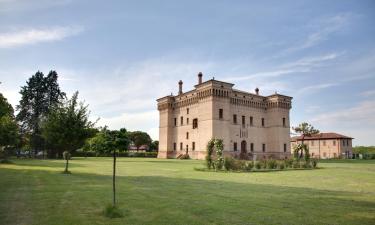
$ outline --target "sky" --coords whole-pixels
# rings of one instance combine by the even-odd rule
[[[58,71],[60,87],[70,96],[78,89],[80,99],[89,105],[92,121],[99,117],[98,126],[108,125],[112,130],[125,127],[129,130],[142,130],[148,132],[153,139],[158,139],[158,115],[156,99],[178,91],[178,81],[183,79],[185,91],[192,89],[197,82],[197,73],[202,71],[204,80],[213,78],[233,83],[236,89],[252,92],[259,86],[261,96],[276,93],[293,96],[293,104],[290,115],[292,127],[304,121],[311,123],[322,132],[336,132],[355,138],[353,145],[375,145],[375,0],[342,0],[280,1],[276,0],[252,1],[191,0],[187,1],[149,1],[41,0],[0,0],[0,90],[14,107],[20,100],[19,91],[29,77],[39,70],[46,74],[51,70]]]

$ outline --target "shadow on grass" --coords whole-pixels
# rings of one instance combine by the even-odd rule
[[[373,224],[375,212],[375,204],[372,200],[364,201],[365,193],[352,192],[319,190],[311,188],[291,187],[263,184],[248,184],[225,181],[155,176],[133,176],[131,177],[117,177],[118,202],[120,209],[129,212],[128,216],[120,219],[122,223],[135,224],[243,224],[247,223],[260,224]],[[17,209],[16,216],[8,205],[15,201],[23,201],[13,197],[12,193],[23,188],[26,184],[30,189],[26,194],[34,198],[32,202],[33,206],[46,214],[42,214],[38,211],[33,211],[34,222],[38,224],[51,224],[57,221],[62,224],[109,224],[95,213],[102,209],[111,199],[111,176],[82,173],[76,172],[68,176],[48,171],[17,170],[1,168],[0,173],[0,218],[4,218],[4,224],[11,224],[12,217],[18,216],[22,219],[23,209]],[[57,199],[58,203],[65,194],[69,192],[69,198],[64,201],[64,211],[59,211],[54,209]]]
[[[38,167],[44,167],[61,168],[65,168],[65,160],[49,159],[42,159],[44,160],[38,159],[14,159],[13,161],[12,159],[13,165],[18,166]],[[69,168],[72,168],[85,167],[85,165],[77,164],[74,163],[74,160],[69,160]]]

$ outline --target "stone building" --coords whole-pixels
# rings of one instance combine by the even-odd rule
[[[163,97],[157,100],[160,115],[159,128],[159,149],[158,158],[176,158],[187,152],[192,159],[204,159],[206,154],[206,146],[211,137],[223,139],[224,143],[224,155],[247,158],[285,158],[290,156],[290,129],[289,112],[291,108],[291,97],[275,93],[269,96],[263,96],[259,94],[259,90],[257,87],[254,93],[233,89],[234,84],[213,79],[202,82],[202,73],[198,73],[198,82],[191,91],[183,92],[183,82],[179,80],[179,90],[178,95],[171,95]]]
[[[320,158],[324,159],[331,158],[352,158],[352,140],[353,138],[339,134],[335,133],[321,133],[308,137],[304,137],[304,144],[308,145],[311,157],[316,158]],[[302,136],[296,137],[291,137],[291,152],[293,155],[293,147],[297,144],[302,143]]]

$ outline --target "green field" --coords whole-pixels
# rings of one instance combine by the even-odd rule
[[[103,208],[111,202],[111,168],[112,163],[111,158],[75,158],[70,165],[71,175],[61,174],[65,162],[61,160],[14,160],[14,164],[0,164],[0,224],[34,224],[38,225],[81,224],[284,224],[375,224],[375,161],[339,162],[319,163],[320,169],[312,170],[259,173],[221,173],[195,171],[193,167],[203,167],[203,162],[194,160],[162,160],[156,159],[122,158],[118,159],[118,195],[119,205],[125,216],[117,219],[108,219],[102,215]]]

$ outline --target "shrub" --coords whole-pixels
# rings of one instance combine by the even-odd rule
[[[245,170],[247,171],[251,171],[253,169],[254,165],[255,164],[251,161],[247,161],[245,164]]]
[[[288,168],[292,168],[293,164],[293,159],[286,159],[285,162],[285,167]]]
[[[225,170],[226,170],[228,171],[233,169],[234,165],[234,160],[236,160],[231,157],[225,157],[224,160],[224,166]]]
[[[301,163],[301,167],[304,168],[311,168],[310,162],[308,161],[304,161],[302,162]]]
[[[278,169],[283,170],[285,167],[285,161],[278,161],[277,165]]]
[[[294,160],[292,166],[294,168],[300,168],[300,162],[298,160]]]
[[[246,161],[244,160],[235,160],[235,170],[241,171],[245,171],[246,165]]]
[[[314,158],[314,159],[311,160],[311,162],[312,168],[316,168],[318,163],[318,160]]]
[[[103,215],[109,218],[119,218],[123,217],[123,214],[120,209],[116,206],[108,205],[104,210],[103,214],[105,214]]]
[[[258,168],[258,170],[262,168],[262,163],[260,161],[256,161],[255,165],[254,165],[257,170]]]
[[[267,167],[269,169],[276,169],[277,168],[277,164],[276,160],[272,159],[270,159],[266,161]]]
[[[184,154],[179,158],[182,160],[190,159],[189,154]]]

